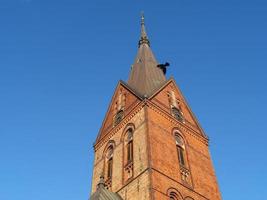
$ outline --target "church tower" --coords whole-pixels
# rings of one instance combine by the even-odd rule
[[[150,47],[150,43],[145,28],[144,18],[142,15],[141,24],[141,36],[138,45],[138,52],[131,69],[129,78],[127,82],[119,81],[113,96],[101,128],[94,145],[95,154],[93,178],[92,183],[92,191],[90,200],[103,199],[144,200],[221,200],[221,197],[209,151],[209,141],[178,87],[173,78],[166,79],[165,74],[168,63],[159,65]]]

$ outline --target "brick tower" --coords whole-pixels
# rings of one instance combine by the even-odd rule
[[[208,145],[208,139],[175,82],[172,78],[166,79],[165,74],[168,63],[164,64],[159,64],[156,60],[150,47],[150,43],[145,30],[144,18],[142,15],[141,24],[141,36],[139,42],[138,52],[131,70],[128,82],[119,81],[94,146],[95,156],[91,200],[100,199],[148,200],[220,200],[221,198],[214,170],[210,156]]]

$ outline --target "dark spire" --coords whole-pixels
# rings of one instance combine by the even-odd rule
[[[145,29],[144,19],[144,15],[142,13],[141,20],[141,37],[139,41],[139,46],[137,55],[133,65],[132,66],[129,79],[128,82],[129,86],[134,90],[140,95],[144,97],[148,97],[153,94],[154,90],[155,91],[164,84],[166,80],[163,72],[158,66],[157,68],[158,63],[156,60],[150,47],[150,43]]]
[[[142,11],[141,16],[141,37],[139,41],[139,48],[140,46],[140,45],[145,43],[149,45],[150,47],[150,43],[148,38],[147,35],[145,27],[145,23],[144,14]]]

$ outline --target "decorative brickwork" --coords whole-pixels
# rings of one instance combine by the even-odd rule
[[[144,28],[144,20],[142,17],[142,36],[139,43],[139,50],[128,84],[120,81],[115,91],[106,115],[94,146],[95,153],[94,168],[92,184],[92,193],[95,198],[100,193],[98,187],[99,177],[102,177],[103,183],[101,183],[112,195],[125,200],[221,200],[221,197],[210,155],[208,145],[208,138],[202,129],[186,101],[180,90],[172,78],[166,81],[163,73],[158,66],[150,48],[150,44]],[[102,193],[108,193],[102,187]],[[143,85],[142,80],[146,83]]]

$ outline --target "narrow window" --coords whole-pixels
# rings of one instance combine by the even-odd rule
[[[176,144],[178,156],[180,165],[184,166],[186,165],[185,158],[185,146],[183,138],[179,135],[175,135]]]
[[[111,146],[108,150],[107,155],[107,179],[111,179],[112,178],[113,162],[113,149]]]
[[[132,162],[133,160],[133,131],[130,127],[130,129],[128,129],[127,134],[127,164]]]
[[[110,158],[108,161],[108,167],[107,178],[110,179],[111,179],[112,175],[112,168],[113,162],[113,158]]]
[[[181,111],[175,107],[172,107],[172,114],[177,120],[182,121],[183,121],[183,117]]]
[[[184,166],[185,166],[184,153],[184,149],[179,146],[177,147],[179,158],[179,163]]]
[[[124,136],[124,160],[123,164],[124,168],[124,181],[126,181],[130,180],[133,176],[134,155],[133,154],[133,134],[134,130],[133,127],[129,127],[131,128],[128,128]]]
[[[178,134],[176,134],[175,137],[176,146],[178,157],[179,164],[180,166],[180,172],[182,181],[187,185],[193,186],[192,185],[190,171],[188,167],[188,164],[186,156],[186,151],[184,139]]]

